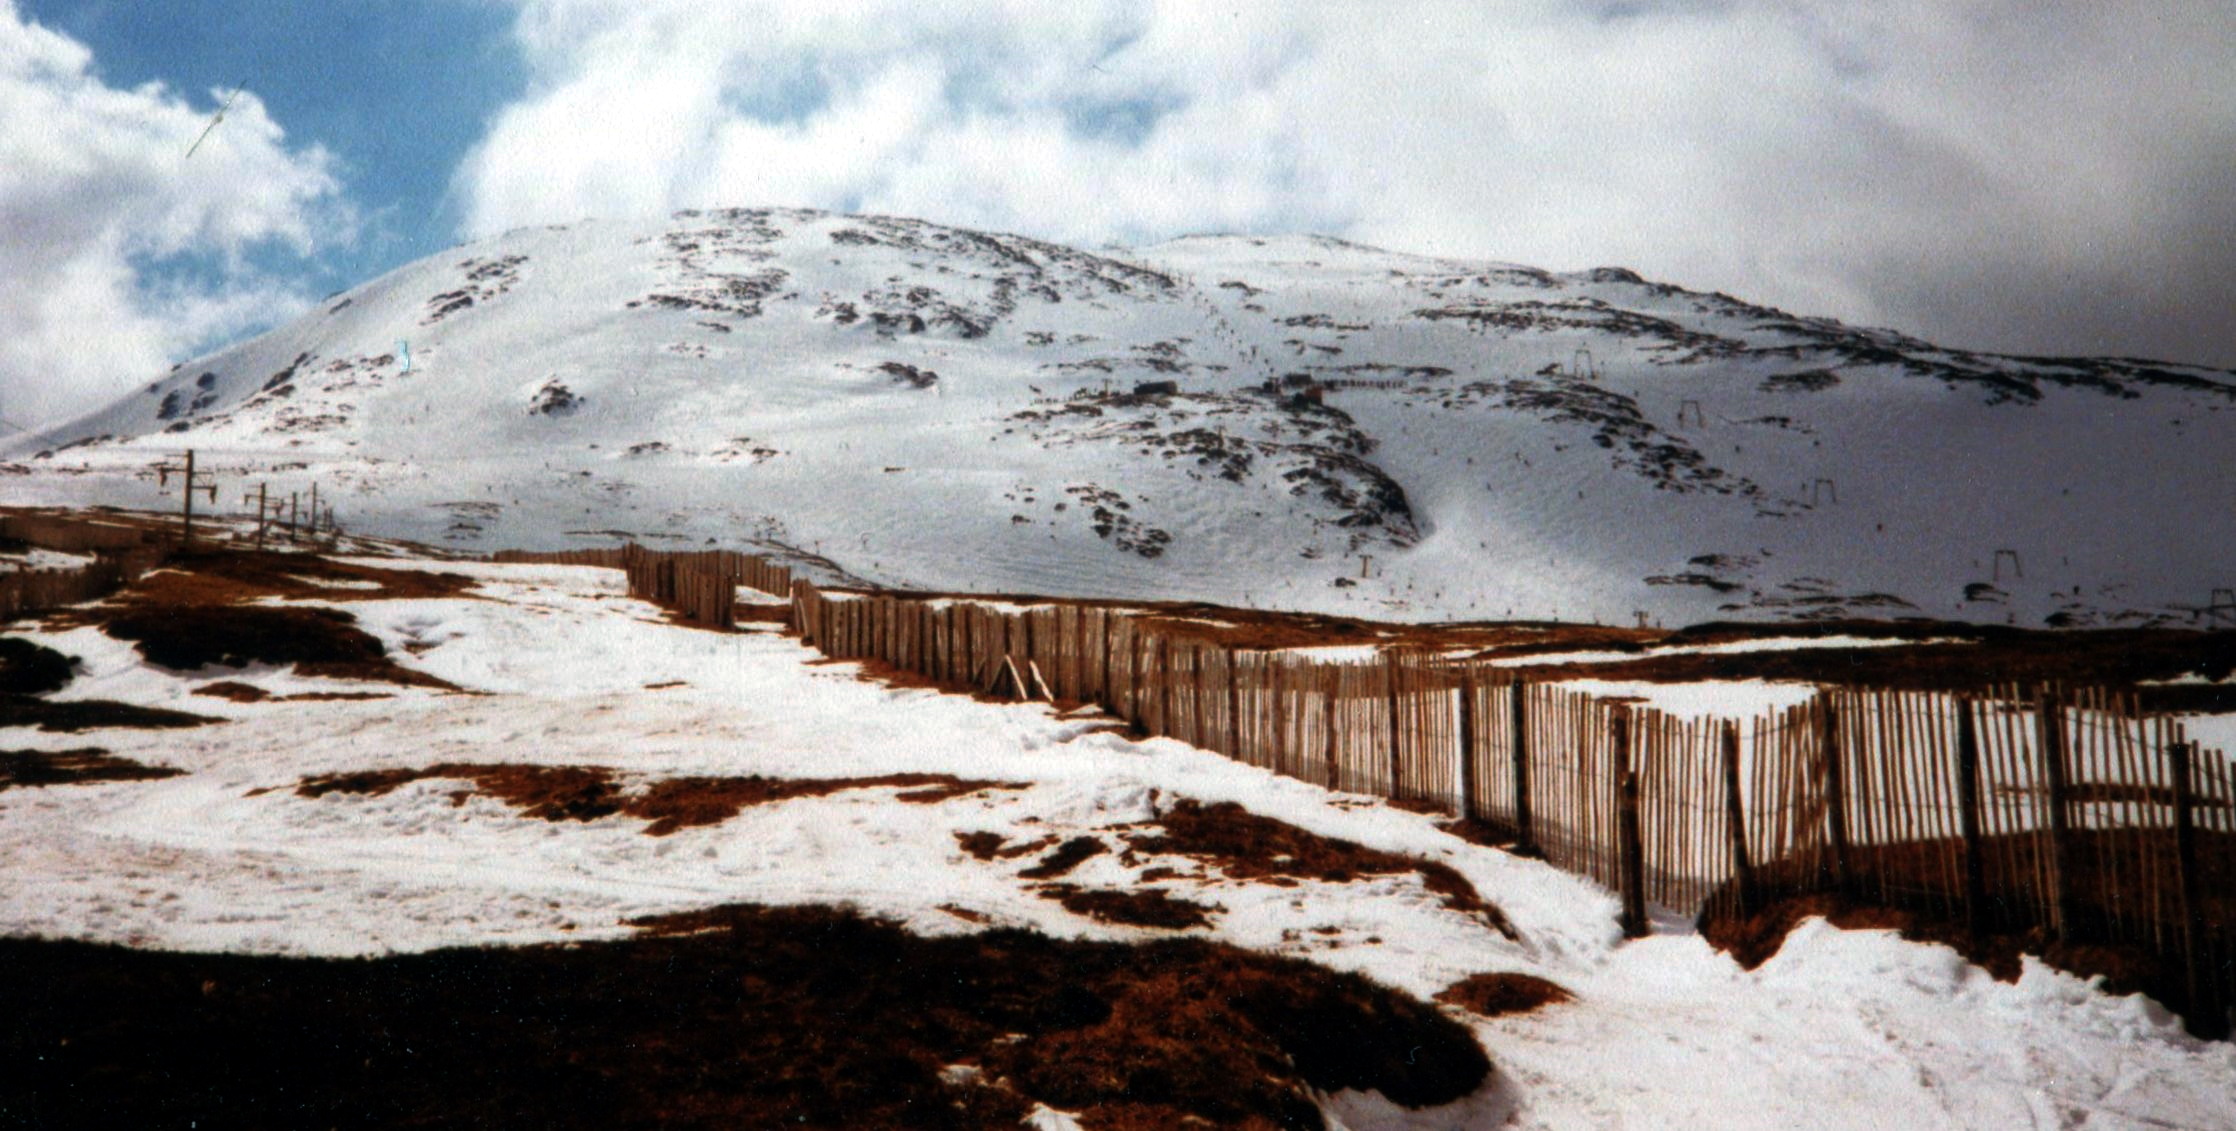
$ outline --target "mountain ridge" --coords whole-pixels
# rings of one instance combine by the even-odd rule
[[[298,320],[183,365],[108,408],[11,446],[10,493],[39,501],[152,503],[149,460],[190,445],[226,476],[325,487],[345,522],[368,532],[472,548],[593,544],[624,533],[656,545],[796,548],[876,583],[1076,596],[1201,599],[1400,619],[1793,619],[1888,616],[2063,625],[2208,623],[2213,589],[2236,585],[2236,536],[2211,516],[2236,490],[2224,460],[2236,411],[2236,372],[2137,359],[2024,357],[1945,349],[1893,330],[1860,329],[1601,267],[1577,272],[1389,252],[1330,237],[1198,235],[1107,253],[912,219],[789,209],[727,209],[516,230],[449,250],[332,297]]]

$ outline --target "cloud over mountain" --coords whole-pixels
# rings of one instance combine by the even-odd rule
[[[306,300],[266,259],[308,254],[348,235],[349,218],[327,153],[315,146],[292,148],[253,91],[244,91],[191,160],[184,156],[226,91],[182,93],[155,83],[122,90],[104,83],[88,48],[25,18],[11,0],[0,0],[0,399],[0,413],[22,425],[86,409],[162,372],[172,357],[299,309]]]
[[[1078,242],[1147,240],[1194,230],[1322,231],[1430,253],[1492,256],[1575,267],[1611,262],[1986,349],[2147,355],[2236,364],[2236,335],[2220,316],[2236,298],[2236,260],[2224,222],[2236,208],[2236,182],[2218,159],[2236,140],[2236,112],[2215,72],[2236,50],[2231,24],[2176,5],[2090,7],[1641,3],[1246,5],[1224,11],[1193,4],[947,5],[693,4],[523,0],[515,35],[534,77],[528,96],[504,109],[460,171],[473,235],[529,223],[759,201],[940,216]]]

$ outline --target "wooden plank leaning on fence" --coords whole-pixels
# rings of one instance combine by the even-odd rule
[[[1648,933],[1643,871],[1643,847],[1640,824],[1640,799],[1639,776],[1633,759],[1631,713],[1627,706],[1617,706],[1607,714],[1617,795],[1617,863],[1621,904],[1621,927],[1626,938],[1640,938]]]

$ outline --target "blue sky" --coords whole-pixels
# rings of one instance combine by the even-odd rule
[[[796,205],[902,214],[1095,246],[1207,231],[1318,232],[1409,251],[1572,269],[1621,264],[1651,277],[1971,348],[2023,353],[2128,355],[2236,367],[2236,99],[2229,98],[2236,21],[2199,3],[1880,0],[1248,0],[851,0],[0,0],[0,416],[44,420],[93,407],[195,352],[291,316],[323,296],[463,239],[523,225],[727,205]],[[223,91],[244,80],[250,94],[191,161],[182,156]]]
[[[525,67],[508,33],[514,12],[501,4],[452,0],[23,0],[23,14],[92,48],[97,74],[113,87],[163,82],[208,111],[216,107],[209,91],[245,82],[264,101],[292,144],[318,143],[338,157],[336,171],[365,225],[355,242],[326,249],[302,265],[328,291],[346,287],[455,243],[461,212],[448,187],[462,155],[482,134],[490,116],[524,90]]]

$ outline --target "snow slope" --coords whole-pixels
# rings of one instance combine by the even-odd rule
[[[905,219],[743,209],[513,231],[404,267],[267,334],[181,366],[110,408],[0,451],[8,501],[155,505],[150,463],[191,446],[218,472],[229,509],[251,483],[324,491],[351,529],[473,548],[606,544],[623,534],[655,545],[790,548],[883,584],[1073,595],[1189,598],[1414,620],[1522,616],[1617,621],[1916,615],[2027,624],[2192,623],[2214,588],[2235,585],[2236,527],[2219,520],[2236,481],[2236,374],[2133,360],[2021,358],[1970,353],[1639,279],[1620,268],[1561,274],[1516,265],[1414,257],[1317,237],[1196,237],[1136,250],[1093,252]]]
[[[279,670],[165,672],[93,628],[22,634],[84,659],[84,673],[56,698],[105,698],[226,716],[226,724],[169,732],[0,730],[0,745],[59,750],[95,743],[124,758],[186,771],[161,780],[0,790],[0,934],[101,939],[146,947],[340,955],[623,935],[622,918],[736,901],[846,903],[933,934],[1024,924],[1060,937],[1147,938],[1168,932],[1095,923],[1033,892],[1021,859],[981,860],[959,848],[956,833],[992,832],[1014,840],[1100,836],[1186,800],[1229,801],[1322,834],[1450,864],[1513,919],[1518,941],[1445,906],[1412,875],[1280,887],[1187,866],[1160,880],[1113,852],[1090,858],[1066,879],[1092,887],[1158,887],[1222,907],[1200,934],[1365,974],[1423,997],[1476,972],[1515,971],[1550,979],[1576,993],[1576,1002],[1471,1024],[1499,1070],[1483,1093],[1441,1110],[1406,1113],[1369,1094],[1330,1096],[1327,1110],[1349,1128],[1713,1126],[1740,1128],[2236,1128],[2236,1046],[2192,1041],[2145,999],[2102,996],[2078,980],[2031,964],[2017,984],[1999,984],[1946,949],[1808,925],[1760,970],[1745,972],[1672,920],[1641,942],[1620,943],[1614,899],[1583,880],[1446,835],[1427,817],[1275,776],[1168,740],[1128,741],[1093,718],[873,685],[768,630],[725,635],[679,628],[621,594],[613,572],[559,567],[471,566],[479,591],[457,599],[356,601],[343,605],[402,662],[482,695],[314,679]],[[643,782],[691,774],[835,777],[918,771],[1021,783],[929,804],[904,804],[892,788],[852,790],[748,808],[727,820],[655,838],[632,816],[547,822],[438,778],[383,793],[303,797],[290,788],[305,776],[439,763],[600,764]],[[365,701],[235,703],[191,693],[224,678],[279,694],[340,690],[390,695]]]

